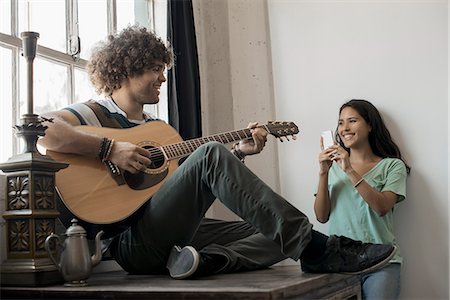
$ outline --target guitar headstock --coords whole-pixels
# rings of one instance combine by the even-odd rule
[[[299,131],[298,127],[293,122],[279,121],[268,121],[268,122],[265,126],[267,131],[274,136],[282,141],[282,137],[286,137],[287,141],[289,136],[293,136],[291,137],[295,140],[296,138],[295,134],[299,133]]]

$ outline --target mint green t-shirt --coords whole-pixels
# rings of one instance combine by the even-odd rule
[[[329,221],[330,235],[341,235],[360,241],[373,243],[392,244],[396,245],[396,240],[394,234],[394,208],[389,211],[385,216],[381,217],[373,211],[360,195],[344,171],[334,162],[328,174],[328,186],[331,203],[331,209]],[[407,173],[405,164],[399,159],[395,158],[384,158],[363,176],[364,180],[372,187],[379,192],[389,191],[398,195],[397,203],[405,199],[406,195],[406,181]],[[391,262],[401,263],[402,259],[399,247]]]

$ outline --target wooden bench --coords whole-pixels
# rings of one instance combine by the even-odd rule
[[[1,299],[27,298],[42,299],[222,299],[342,299],[361,299],[361,291],[358,276],[354,276],[339,274],[307,274],[302,272],[297,264],[286,266],[276,266],[266,270],[231,274],[224,274],[188,280],[175,280],[167,276],[141,275],[129,275],[123,271],[115,271],[95,273],[88,280],[88,286],[82,287],[66,287],[62,285],[43,287],[1,287]]]

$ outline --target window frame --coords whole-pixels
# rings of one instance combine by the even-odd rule
[[[66,53],[40,45],[38,39],[37,44],[36,57],[42,58],[54,63],[66,65],[69,71],[67,80],[68,84],[69,97],[67,105],[75,102],[75,69],[86,70],[87,60],[80,57],[80,42],[78,20],[78,0],[65,0],[66,38]],[[12,108],[11,115],[13,123],[11,126],[19,123],[20,117],[20,103],[21,93],[26,93],[25,88],[20,86],[20,72],[19,67],[22,49],[22,41],[20,37],[19,28],[19,0],[10,0],[11,6],[11,31],[9,35],[0,31],[0,47],[11,50],[11,82]],[[107,8],[107,34],[114,34],[117,29],[117,4],[116,0],[106,0]],[[154,14],[155,0],[145,0],[147,20],[145,26],[155,31],[155,18]],[[19,140],[11,136],[12,140],[12,155],[18,154],[19,149]],[[158,114],[159,109],[156,106],[153,113]]]

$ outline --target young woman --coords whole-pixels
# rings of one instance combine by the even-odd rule
[[[406,164],[397,145],[393,141],[390,134],[383,121],[379,112],[373,104],[365,100],[352,100],[340,106],[339,119],[335,135],[336,144],[325,149],[321,138],[319,184],[314,205],[315,214],[319,222],[324,223],[329,222],[330,234],[340,235],[365,242],[391,244],[396,245],[396,240],[394,234],[394,206],[406,197],[406,178],[410,168]],[[397,252],[391,260],[389,265],[378,271],[363,275],[361,279],[363,298],[368,299],[397,299],[400,291],[400,274],[402,259],[397,245]]]

